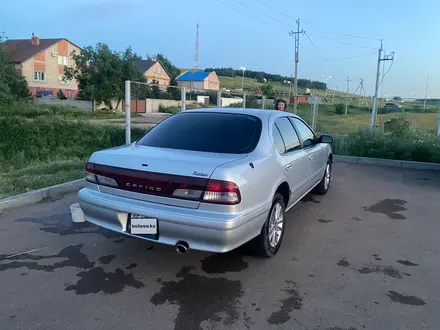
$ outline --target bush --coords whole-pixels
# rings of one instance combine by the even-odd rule
[[[335,108],[335,113],[340,115],[345,114],[345,106],[342,104],[340,103],[336,105]]]
[[[352,134],[343,134],[335,135],[334,150],[335,154],[390,159],[413,161],[440,163],[440,137],[423,132],[411,131],[404,136],[400,136],[395,134],[390,134],[363,132]]]
[[[16,102],[9,106],[0,108],[0,117],[3,116],[12,117],[14,116],[30,118],[35,118],[47,116],[59,116],[65,118],[81,119],[82,118],[86,119],[103,118],[119,118],[124,117],[124,114],[105,111],[104,110],[91,112],[73,106],[63,105],[51,105],[47,104],[41,105],[31,105],[19,102]],[[131,116],[137,116],[134,112]]]
[[[93,152],[98,150],[121,145],[125,143],[125,129],[117,126],[93,125],[79,121],[68,121],[58,117],[40,117],[31,120],[18,117],[7,117],[0,120],[0,172],[11,167],[15,169],[57,158],[70,158],[74,157],[79,158],[85,158],[90,156]],[[146,131],[142,129],[133,128],[132,131],[132,140],[138,139],[144,135]]]
[[[159,111],[160,113],[164,113],[175,114],[181,111],[181,108],[178,106],[174,106],[166,107],[160,104],[159,107]]]

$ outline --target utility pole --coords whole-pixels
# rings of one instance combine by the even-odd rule
[[[425,96],[423,108],[424,110],[426,107],[427,98],[428,86],[429,80],[429,76],[427,76],[426,85],[425,92]]]
[[[300,20],[299,17],[296,21],[297,25],[297,31],[293,31],[293,29],[289,34],[290,36],[294,36],[295,38],[295,60],[294,81],[294,113],[297,113],[298,93],[298,87],[297,83],[298,77],[298,72],[299,52],[299,38],[300,34],[304,34],[306,32],[303,30],[300,31]]]
[[[440,138],[440,104],[439,102],[437,109],[437,115],[438,113],[437,122],[437,128],[436,132],[437,136],[439,136]]]
[[[380,69],[380,65],[382,61],[393,61],[394,59],[394,52],[391,53],[391,55],[384,55],[382,58],[383,44],[381,39],[381,45],[378,51],[378,55],[377,70],[376,77],[375,92],[373,100],[372,111],[370,123],[370,129],[373,130],[376,125],[376,119],[378,104],[378,91],[379,87]]]
[[[239,68],[242,70],[242,86],[241,90],[243,91],[244,85],[244,77],[245,67],[243,66]]]
[[[349,85],[351,80],[350,79],[348,75],[346,80],[345,80],[347,83],[347,88],[346,93],[347,93],[345,105],[345,115],[349,114],[348,113],[348,101]]]
[[[199,22],[197,22],[196,29],[196,37],[195,46],[194,59],[193,70],[194,72],[198,71],[199,67]]]

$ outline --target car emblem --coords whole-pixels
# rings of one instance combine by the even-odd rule
[[[193,175],[198,176],[207,177],[208,175],[208,174],[201,172],[194,171],[193,174]]]

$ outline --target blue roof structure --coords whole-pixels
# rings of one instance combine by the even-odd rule
[[[187,72],[185,73],[176,79],[178,81],[202,81],[211,73],[209,72]]]

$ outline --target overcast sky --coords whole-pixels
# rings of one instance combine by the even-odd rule
[[[440,97],[440,0],[363,0],[317,0],[313,1],[281,0],[155,0],[85,0],[67,1],[43,0],[37,1],[23,0],[19,3],[8,0],[3,2],[0,14],[0,31],[4,31],[9,39],[30,37],[32,32],[42,38],[64,37],[81,46],[92,45],[98,42],[106,43],[115,50],[121,50],[130,45],[139,54],[144,56],[161,52],[172,60],[180,68],[191,68],[193,64],[196,23],[200,21],[200,67],[245,67],[250,69],[289,75],[293,73],[294,39],[287,34],[295,25],[295,19],[301,17],[301,26],[308,34],[301,36],[299,77],[327,81],[330,88],[346,89],[346,76],[351,78],[350,91],[354,91],[363,77],[367,94],[373,94],[378,50],[380,43],[378,39],[383,38],[386,54],[395,51],[395,62],[383,82],[383,95],[423,97],[427,76],[430,76],[428,96]],[[386,61],[385,72],[391,63]]]

